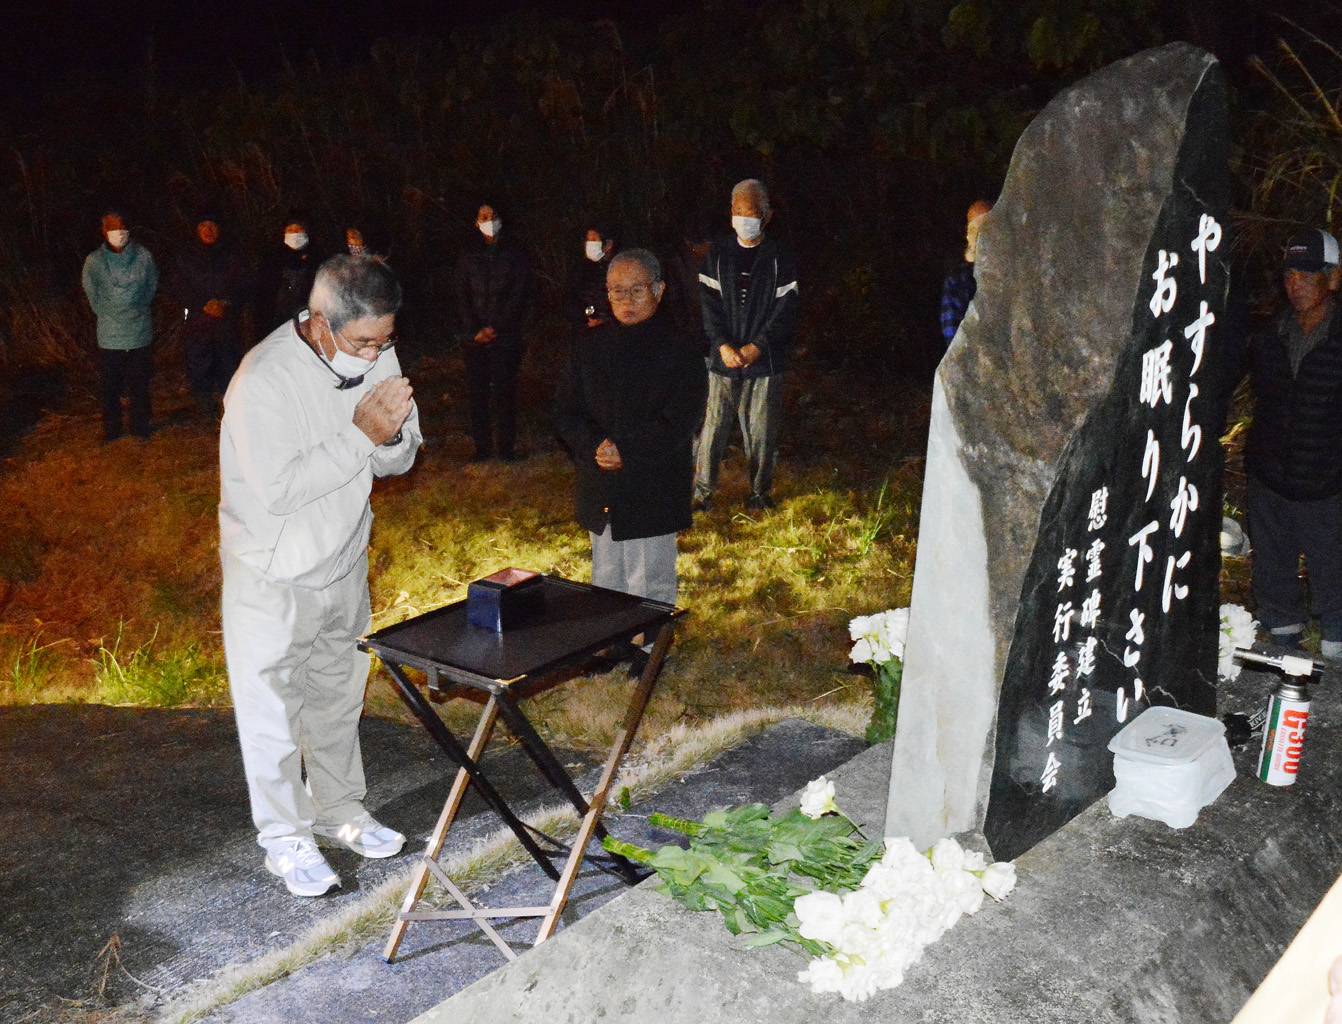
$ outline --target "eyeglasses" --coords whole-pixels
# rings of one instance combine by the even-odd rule
[[[608,296],[611,301],[626,301],[630,300],[639,301],[647,298],[652,292],[652,286],[647,284],[638,284],[627,288],[621,288],[617,287],[608,289]]]
[[[388,335],[383,339],[350,339],[331,328],[329,320],[327,320],[327,325],[333,338],[338,336],[342,340],[356,352],[360,352],[375,348],[379,355],[395,347],[398,340],[397,336],[394,332]]]

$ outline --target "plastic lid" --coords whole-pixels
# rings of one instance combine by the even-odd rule
[[[1160,706],[1147,709],[1110,740],[1107,748],[1117,755],[1133,760],[1150,763],[1177,764],[1192,762],[1224,735],[1225,725],[1219,720],[1171,707]]]

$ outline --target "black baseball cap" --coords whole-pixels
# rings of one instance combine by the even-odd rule
[[[1298,235],[1290,241],[1285,250],[1283,265],[1285,269],[1316,273],[1336,268],[1339,264],[1339,247],[1337,239],[1332,235],[1320,229],[1314,229]]]

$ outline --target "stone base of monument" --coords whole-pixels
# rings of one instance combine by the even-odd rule
[[[794,979],[803,959],[783,949],[744,950],[715,914],[687,912],[645,883],[421,1016],[413,1024],[520,1021],[556,1024],[764,1021],[776,1024],[925,1021],[1018,1024],[1025,1022],[1198,1022],[1230,1020],[1259,984],[1342,869],[1342,846],[1336,826],[1342,806],[1342,674],[1333,672],[1316,688],[1299,782],[1291,788],[1270,788],[1254,778],[1258,740],[1234,752],[1238,778],[1188,829],[1176,830],[1152,819],[1112,817],[1103,799],[1018,859],[1018,890],[1008,899],[960,922],[910,969],[903,985],[859,1005],[812,993]],[[839,803],[856,820],[879,828],[885,808],[891,751],[884,744],[862,754],[835,773]],[[1222,709],[1239,710],[1264,699],[1274,677],[1246,670],[1221,696]]]

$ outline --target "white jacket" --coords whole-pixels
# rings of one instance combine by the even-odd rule
[[[338,378],[288,321],[246,354],[228,389],[220,437],[221,499],[219,509],[221,558],[234,558],[273,581],[318,590],[349,574],[367,548],[373,515],[368,501],[373,477],[400,474],[410,469],[422,440],[416,407],[402,427],[400,444],[378,448],[351,422],[355,405],[377,382],[401,374],[394,351],[383,353],[358,387],[337,391]]]

